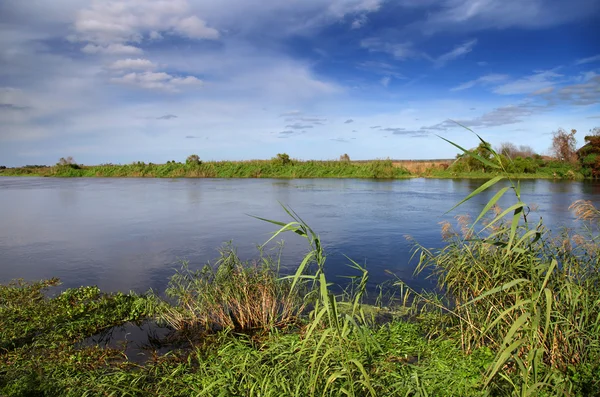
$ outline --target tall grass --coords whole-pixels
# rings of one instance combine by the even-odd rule
[[[282,328],[296,324],[305,307],[300,288],[291,288],[291,281],[279,280],[279,257],[275,258],[261,254],[260,260],[250,263],[241,261],[232,247],[227,247],[221,251],[221,257],[214,266],[207,265],[200,270],[193,272],[186,266],[172,278],[166,291],[167,296],[177,299],[176,306],[167,306],[160,316],[176,330],[186,330],[211,331],[227,329],[246,332],[258,329],[265,331],[275,328]]]
[[[422,308],[440,310],[449,316],[449,329],[460,337],[463,349],[467,353],[481,346],[491,347],[496,353],[495,361],[488,370],[484,384],[486,388],[520,396],[536,395],[542,391],[549,394],[569,395],[575,387],[571,375],[575,372],[579,373],[579,388],[598,391],[600,375],[600,259],[597,248],[599,241],[597,234],[590,233],[586,238],[576,237],[580,244],[571,244],[571,237],[565,234],[558,240],[550,236],[543,226],[542,221],[532,223],[528,216],[528,206],[522,201],[519,184],[509,180],[509,186],[500,189],[484,207],[478,217],[469,225],[464,224],[458,233],[445,224],[444,229],[448,244],[444,248],[432,250],[416,245],[419,262],[417,273],[427,271],[437,279],[440,290],[445,291],[445,298],[440,301],[419,295]],[[505,163],[486,141],[481,140],[492,156],[490,161],[470,152],[464,151],[489,167],[499,170],[501,174],[482,185],[463,200],[459,205],[506,178]],[[588,202],[574,204],[576,214],[588,221],[597,220],[598,211]],[[499,199],[509,191],[515,196],[514,204],[503,211],[495,207]],[[497,210],[491,217],[486,217],[491,209]],[[587,378],[582,380],[582,373],[587,373]]]
[[[390,160],[375,160],[364,163],[355,163],[343,161],[305,161],[291,160],[287,162],[272,160],[235,161],[206,162],[198,163],[189,162],[185,164],[172,162],[165,164],[147,164],[140,162],[123,165],[82,166],[75,168],[68,166],[59,166],[39,168],[23,168],[9,169],[0,171],[0,175],[32,175],[58,177],[146,177],[169,178],[189,177],[196,178],[381,178],[390,179],[407,177],[411,175],[404,167],[395,167]]]

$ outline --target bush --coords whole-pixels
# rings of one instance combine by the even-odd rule
[[[517,157],[511,162],[507,168],[508,172],[519,173],[534,173],[538,170],[539,166],[537,162],[533,158],[529,157],[527,158]]]
[[[272,159],[273,162],[280,165],[287,165],[292,163],[292,161],[287,153],[278,153],[276,157]]]
[[[198,165],[202,164],[202,163],[198,155],[197,154],[193,154],[189,156],[188,156],[186,160],[186,165]]]
[[[0,166],[1,171],[2,170],[8,168],[5,166]]]
[[[66,157],[68,158],[61,157],[56,165],[59,167],[69,168],[74,169],[81,169],[80,165],[77,164],[74,160],[72,156]]]

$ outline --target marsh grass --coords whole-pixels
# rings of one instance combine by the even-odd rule
[[[194,178],[360,178],[393,179],[410,177],[410,173],[405,168],[394,166],[390,160],[375,160],[367,162],[330,161],[307,161],[291,160],[284,162],[279,159],[269,160],[198,162],[157,164],[147,164],[142,162],[120,165],[79,166],[75,168],[68,166],[60,166],[33,168],[19,168],[0,170],[0,175],[14,176],[25,175],[31,175],[55,177],[128,177],[171,178],[189,177]]]
[[[221,256],[214,266],[208,265],[197,271],[190,271],[186,265],[172,277],[166,292],[167,296],[176,299],[175,306],[167,306],[160,317],[176,330],[197,329],[204,332],[221,330],[250,331],[257,329],[267,331],[273,328],[281,328],[294,325],[304,311],[305,305],[300,288],[291,289],[291,281],[279,279],[280,256],[274,258],[261,253],[259,260],[251,262],[242,262],[232,247],[228,246],[221,251]]]
[[[445,293],[444,297],[435,297],[412,291],[417,299],[413,303],[423,311],[446,318],[444,327],[431,326],[433,334],[459,335],[463,351],[468,354],[476,348],[487,347],[496,352],[494,363],[488,368],[484,387],[497,393],[524,396],[543,394],[551,395],[570,395],[576,391],[587,393],[599,391],[600,367],[600,263],[597,249],[591,249],[588,243],[597,246],[598,238],[591,228],[588,238],[574,236],[581,244],[571,244],[571,238],[567,233],[557,240],[549,235],[542,222],[532,223],[528,216],[528,207],[521,199],[520,186],[509,179],[509,186],[500,189],[484,207],[474,222],[460,218],[458,232],[445,223],[442,231],[448,244],[440,249],[430,250],[417,244],[415,253],[420,258],[416,273],[426,271],[437,279],[439,289]],[[465,198],[459,205],[507,178],[506,164],[487,142],[480,140],[492,158],[487,160],[471,152],[465,152],[490,168],[498,170],[500,175],[488,181]],[[591,222],[598,221],[598,210],[589,202],[577,202],[572,207],[579,218]],[[497,201],[509,191],[515,196],[514,204],[504,210],[498,209]]]

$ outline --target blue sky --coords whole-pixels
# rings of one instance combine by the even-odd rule
[[[65,155],[85,164],[112,163],[181,161],[192,152],[207,160],[269,158],[282,151],[300,159],[334,159],[344,152],[354,159],[390,158],[401,159],[451,158],[457,151],[435,135],[440,135],[469,147],[477,146],[477,138],[449,120],[459,120],[496,145],[505,141],[531,146],[541,153],[549,151],[552,130],[577,128],[580,145],[589,129],[600,125],[600,0],[260,0],[31,0],[27,1],[0,1],[0,165],[52,164]]]

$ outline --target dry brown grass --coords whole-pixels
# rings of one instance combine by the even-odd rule
[[[393,166],[398,168],[402,167],[406,169],[411,173],[416,174],[421,174],[426,172],[429,170],[443,170],[447,169],[450,165],[452,161],[446,160],[404,160],[400,161],[394,161]]]

